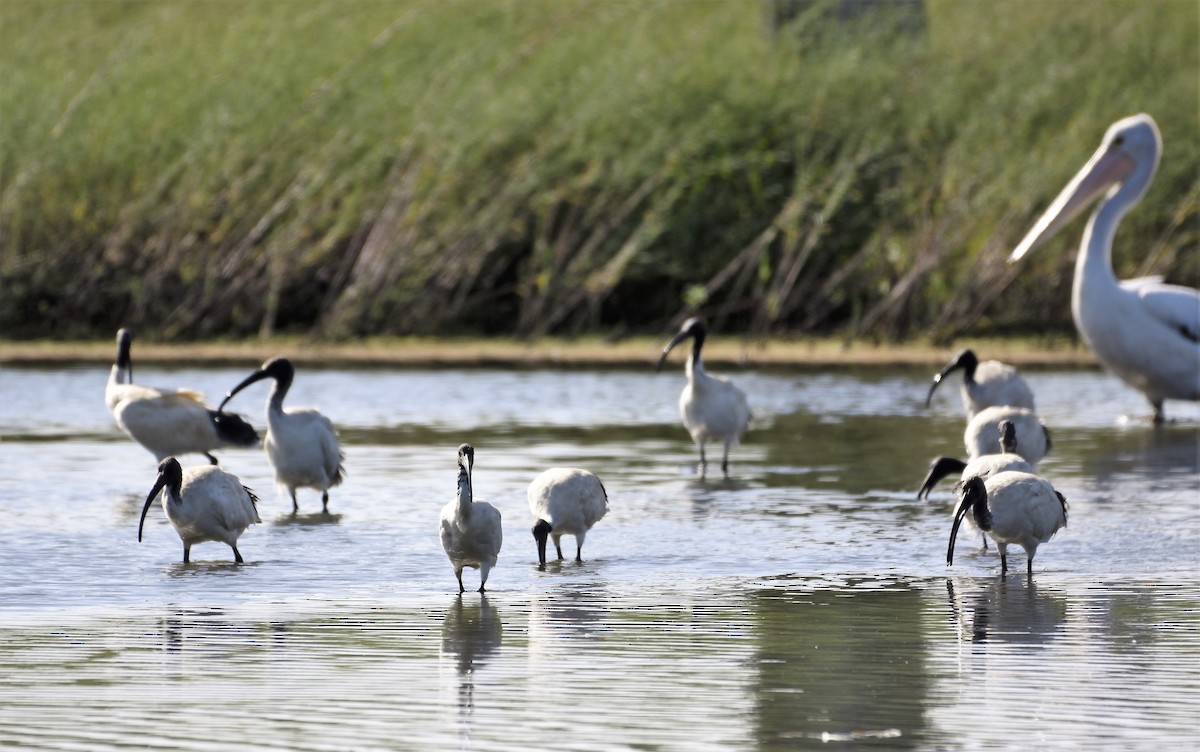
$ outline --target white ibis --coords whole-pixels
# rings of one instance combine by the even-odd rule
[[[560,543],[561,535],[568,534],[575,536],[577,547],[576,561],[582,561],[581,553],[586,534],[609,511],[606,491],[600,480],[591,472],[575,468],[552,468],[543,472],[533,480],[527,491],[528,504],[535,520],[533,536],[537,542],[539,565],[544,568],[546,561],[546,546],[548,536],[553,539],[559,561],[564,558]]]
[[[964,432],[964,442],[968,456],[972,458],[1003,452],[1000,424],[1006,420],[1014,426],[1019,454],[1032,466],[1036,466],[1052,448],[1049,432],[1035,413],[1029,409],[1007,406],[995,406],[983,409],[969,421]]]
[[[242,563],[243,559],[237,547],[237,540],[250,525],[261,522],[256,509],[257,497],[250,489],[244,486],[236,476],[212,465],[206,465],[182,469],[176,458],[170,457],[159,463],[157,479],[144,504],[139,522],[138,541],[141,542],[144,523],[149,508],[161,491],[162,505],[167,517],[183,541],[183,563],[190,562],[190,549],[194,544],[207,541],[223,542],[232,548],[236,563]]]
[[[963,349],[934,377],[926,399],[926,408],[930,405],[934,392],[945,377],[957,369],[963,369],[963,383],[961,389],[962,402],[968,419],[987,407],[1007,405],[1034,409],[1034,398],[1029,386],[1014,367],[994,360],[980,362],[972,349]]]
[[[1007,572],[1007,548],[1010,543],[1022,546],[1027,554],[1027,574],[1032,578],[1032,563],[1039,545],[1047,541],[1061,528],[1067,525],[1068,505],[1065,498],[1053,488],[1049,482],[1035,474],[1009,471],[994,475],[986,480],[978,477],[971,477],[963,483],[961,502],[956,512],[947,551],[947,566],[952,566],[955,541],[960,523],[968,511],[972,512],[976,526],[990,535],[996,542],[1001,556],[1002,574]]]
[[[707,463],[705,455],[705,444],[711,440],[723,442],[724,448],[722,468],[724,476],[728,478],[728,458],[731,445],[739,441],[753,417],[744,393],[727,379],[707,374],[703,368],[701,354],[706,334],[705,324],[699,318],[690,318],[682,324],[681,329],[664,348],[657,367],[659,372],[673,346],[689,337],[693,338],[692,354],[685,367],[687,382],[680,395],[679,406],[683,422],[700,451],[700,477],[706,476]]]
[[[998,473],[1011,470],[1029,473],[1034,473],[1034,468],[1019,453],[1015,427],[1010,420],[1002,420],[999,425],[1002,451],[1000,453],[979,455],[966,461],[944,456],[936,458],[930,463],[929,470],[917,495],[917,499],[927,499],[932,488],[945,477],[954,473],[960,473],[960,483],[972,477],[986,478]]]
[[[133,335],[129,330],[122,328],[117,332],[117,353],[105,390],[105,401],[117,424],[127,435],[152,453],[159,462],[168,457],[192,453],[202,454],[215,466],[217,461],[210,451],[224,446],[253,447],[258,445],[259,438],[253,427],[238,415],[211,410],[204,402],[201,393],[186,389],[159,389],[134,384],[130,351]]]
[[[221,407],[246,387],[262,379],[270,378],[275,381],[267,400],[268,431],[264,444],[269,461],[275,471],[276,483],[287,489],[293,502],[293,513],[299,512],[295,489],[304,487],[322,491],[323,511],[328,512],[328,489],[341,483],[345,473],[342,463],[344,457],[340,449],[336,431],[331,421],[313,407],[283,407],[283,401],[294,379],[294,367],[287,358],[277,357],[268,360],[228,393]]]
[[[1080,335],[1105,367],[1146,396],[1153,407],[1155,423],[1164,421],[1163,402],[1167,399],[1200,401],[1200,292],[1192,288],[1164,284],[1160,276],[1118,281],[1112,267],[1112,243],[1120,220],[1144,195],[1155,173],[1161,150],[1161,137],[1152,117],[1140,114],[1117,121],[1107,131],[1098,150],[1056,198],[1008,258],[1011,264],[1048,240],[1097,199],[1103,196],[1085,228],[1075,268],[1071,302],[1072,314]]]
[[[442,507],[439,528],[442,545],[455,571],[461,593],[465,591],[462,580],[462,570],[467,567],[480,569],[481,584],[478,591],[483,594],[490,570],[496,565],[502,542],[501,514],[495,507],[485,501],[474,500],[471,476],[475,449],[469,444],[461,444],[458,453],[458,474],[456,498]]]
[[[1016,430],[1011,421],[1003,420],[999,424],[1002,452],[998,454],[984,454],[965,461],[943,456],[934,459],[930,464],[929,470],[917,495],[917,499],[927,499],[932,488],[947,475],[958,473],[960,478],[959,487],[961,483],[972,477],[986,478],[1004,471],[1015,471],[1033,473],[1034,469],[1026,460],[1017,453]],[[987,551],[987,536],[981,532],[982,548]],[[964,523],[971,527],[970,519],[964,519]]]

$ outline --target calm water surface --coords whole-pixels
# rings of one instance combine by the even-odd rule
[[[1176,424],[1154,429],[1141,396],[1099,371],[1028,373],[1055,447],[1040,469],[1070,501],[1070,526],[1039,550],[1032,582],[1018,548],[1009,577],[1000,578],[998,557],[962,535],[952,570],[944,562],[954,499],[947,481],[928,503],[913,498],[931,456],[963,453],[957,390],[922,405],[930,373],[886,370],[735,374],[757,413],[753,429],[731,460],[735,480],[698,480],[695,452],[676,415],[680,373],[514,371],[300,370],[287,403],[317,405],[340,426],[348,479],[331,493],[331,517],[321,516],[319,493],[300,491],[301,514],[294,518],[260,450],[225,450],[221,463],[259,493],[263,522],[242,536],[243,567],[223,544],[200,544],[183,566],[179,539],[156,505],[137,544],[137,515],[155,477],[155,460],[116,429],[101,400],[108,368],[0,369],[0,744],[25,748],[332,749],[1020,749],[1088,744],[1092,748],[1196,749],[1200,732],[1200,408],[1169,402]],[[570,561],[538,571],[524,488],[539,471],[553,465],[586,466],[605,480],[612,510],[589,535],[582,565]],[[436,533],[439,510],[455,493],[455,447],[464,440],[476,445],[475,490],[503,512],[506,541],[485,597],[458,589]],[[141,383],[197,387],[215,398],[250,372],[246,369],[136,370]],[[248,390],[232,404],[262,428],[266,385]]]

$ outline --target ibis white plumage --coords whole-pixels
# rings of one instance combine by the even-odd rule
[[[490,570],[495,567],[502,544],[502,532],[501,513],[486,501],[474,499],[472,480],[474,449],[470,444],[462,444],[458,452],[458,474],[456,498],[442,507],[439,525],[440,538],[445,552],[453,567],[458,581],[460,594],[466,591],[462,581],[462,570],[466,567],[479,568],[481,580],[478,592],[483,593]]]
[[[1065,498],[1053,488],[1049,482],[1035,474],[1009,471],[994,475],[987,479],[972,477],[963,483],[962,498],[955,515],[947,552],[947,566],[952,566],[955,541],[960,523],[968,512],[972,513],[976,526],[990,535],[996,542],[1001,556],[1002,574],[1007,572],[1007,547],[1011,544],[1020,545],[1027,552],[1027,573],[1031,578],[1033,560],[1039,545],[1049,540],[1058,530],[1067,525],[1068,505]]]
[[[608,499],[603,483],[592,473],[583,469],[558,467],[546,470],[533,480],[527,490],[528,503],[534,518],[533,536],[537,544],[539,564],[543,568],[546,563],[546,546],[548,537],[553,539],[559,561],[564,558],[561,546],[561,535],[568,534],[575,536],[577,547],[576,561],[582,561],[582,548],[587,532],[608,512]]]
[[[1034,410],[1034,399],[1032,391],[1016,368],[998,361],[990,360],[981,362],[970,348],[961,351],[934,377],[926,399],[926,408],[930,405],[935,390],[948,375],[959,368],[963,370],[963,383],[961,389],[962,402],[968,419],[987,407],[1009,405]]]
[[[1155,173],[1161,151],[1161,136],[1151,116],[1140,114],[1117,121],[1108,129],[1098,150],[1056,198],[1010,255],[1011,264],[1048,240],[1097,199],[1104,196],[1086,224],[1075,268],[1071,302],[1072,314],[1079,333],[1102,364],[1121,379],[1144,394],[1153,407],[1155,422],[1164,420],[1163,404],[1166,399],[1200,401],[1200,290],[1165,284],[1159,276],[1118,281],[1112,268],[1112,244],[1120,220],[1144,195]]]
[[[693,341],[692,353],[685,366],[687,381],[680,396],[679,407],[683,422],[699,449],[701,478],[706,475],[707,465],[704,445],[709,441],[721,441],[724,446],[722,470],[724,476],[728,477],[728,458],[731,445],[739,441],[753,417],[745,394],[727,379],[708,374],[703,367],[701,354],[707,331],[704,323],[699,318],[690,318],[682,324],[680,331],[665,345],[656,370],[660,370],[673,346],[690,337]]]
[[[973,477],[987,478],[994,474],[1006,471],[1017,471],[1033,473],[1034,469],[1026,459],[1020,455],[1015,428],[1011,421],[1003,420],[999,424],[1002,451],[998,453],[980,455],[966,461],[944,456],[935,458],[930,464],[928,472],[917,495],[917,499],[927,499],[932,488],[945,477],[954,473],[959,473],[961,482]]]
[[[138,541],[141,542],[145,518],[154,499],[161,494],[162,506],[168,519],[183,541],[183,562],[190,562],[190,549],[194,544],[207,541],[219,541],[232,547],[236,563],[243,563],[243,558],[237,547],[238,538],[250,525],[261,522],[256,509],[257,496],[232,474],[212,465],[206,465],[182,469],[176,458],[170,457],[159,463],[157,479],[144,504],[139,522]]]
[[[1001,423],[1008,421],[1015,429],[1017,451],[1029,464],[1036,467],[1052,447],[1049,431],[1034,412],[1025,408],[1005,406],[995,406],[983,409],[969,421],[964,432],[964,443],[969,458],[1002,453]]]
[[[259,438],[253,427],[238,415],[213,410],[206,405],[200,393],[186,389],[160,389],[134,384],[131,353],[132,333],[123,327],[117,334],[117,353],[105,390],[105,403],[122,431],[153,454],[159,462],[169,457],[193,453],[202,454],[215,466],[218,460],[210,453],[215,449],[228,446],[253,447],[258,445]]]
[[[263,446],[275,472],[276,484],[287,489],[293,502],[293,513],[298,512],[296,488],[312,488],[322,493],[323,511],[328,512],[328,489],[341,483],[345,473],[342,463],[344,459],[333,423],[316,409],[309,407],[283,407],[284,399],[294,379],[294,367],[287,358],[277,357],[268,360],[228,393],[221,407],[246,387],[262,379],[270,378],[275,380],[267,400],[268,432]]]

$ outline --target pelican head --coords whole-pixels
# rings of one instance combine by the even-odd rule
[[[975,371],[979,364],[978,358],[970,348],[961,351],[934,377],[926,399],[925,406],[929,407],[933,394],[944,378],[957,369],[963,368],[965,380],[969,382],[973,380]]]
[[[268,360],[257,370],[248,376],[240,383],[228,392],[218,408],[218,413],[223,412],[225,404],[244,388],[262,379],[271,378],[275,380],[280,398],[289,390],[294,378],[294,367],[286,357],[276,357]]]
[[[656,368],[656,372],[660,372],[665,361],[671,349],[685,339],[692,337],[694,341],[692,356],[693,363],[698,362],[707,331],[703,321],[695,316],[684,321],[679,331],[668,343],[663,350],[660,359]]]
[[[144,504],[139,522],[138,541],[141,542],[144,522],[149,509],[154,500],[162,489],[166,488],[172,494],[178,496],[181,490],[182,482],[182,470],[178,461],[173,457],[168,457],[161,462],[158,467],[158,475],[155,483]]]
[[[546,552],[547,538],[553,529],[551,524],[547,520],[539,519],[532,529],[532,533],[537,544],[539,561],[540,568],[544,568],[546,563]]]
[[[1157,125],[1149,115],[1139,114],[1118,121],[1109,128],[1095,154],[1071,180],[1017,246],[1007,261],[1013,263],[1043,244],[1101,196],[1110,198],[1121,195],[1121,207],[1131,207],[1144,194],[1156,170],[1162,148],[1162,141]]]
[[[955,515],[947,553],[947,566],[952,566],[954,547],[959,527],[963,518],[968,511],[972,511],[976,525],[982,531],[992,530],[992,516],[987,507],[987,493],[983,480],[977,476],[973,476],[962,483],[962,499]]]

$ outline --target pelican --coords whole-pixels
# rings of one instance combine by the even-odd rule
[[[117,353],[105,390],[105,401],[117,424],[127,435],[152,453],[159,462],[170,456],[194,453],[203,454],[213,466],[219,463],[210,451],[225,446],[250,447],[258,446],[259,438],[253,427],[239,416],[210,409],[204,402],[201,394],[189,389],[164,390],[134,384],[130,351],[133,335],[128,329],[122,328],[117,332]]]
[[[527,490],[528,503],[535,520],[533,535],[537,543],[540,568],[545,568],[547,537],[552,537],[559,561],[564,559],[560,543],[561,535],[568,534],[575,536],[577,547],[576,561],[581,562],[582,546],[587,533],[608,511],[608,500],[604,486],[594,474],[585,470],[573,468],[551,468],[537,476]]]
[[[328,512],[328,489],[341,483],[345,473],[342,463],[344,456],[340,450],[336,431],[331,421],[314,408],[304,407],[283,408],[283,401],[294,379],[294,367],[287,358],[277,357],[268,360],[229,392],[221,404],[221,408],[240,391],[251,384],[266,378],[275,379],[267,401],[268,431],[264,445],[270,463],[275,470],[276,484],[287,489],[293,502],[293,514],[298,512],[296,489],[306,486],[322,492],[323,512]]]
[[[1112,244],[1119,221],[1144,195],[1156,170],[1161,150],[1161,137],[1152,117],[1140,114],[1117,121],[1107,131],[1098,150],[1056,198],[1012,253],[1008,261],[1012,264],[1047,241],[1100,196],[1104,197],[1086,225],[1076,263],[1070,308],[1079,333],[1101,363],[1128,384],[1144,394],[1153,407],[1155,423],[1164,421],[1163,403],[1165,399],[1200,400],[1200,293],[1196,289],[1164,284],[1160,276],[1117,281],[1112,266]]]
[[[1001,441],[1001,423],[1005,421],[1011,423],[1015,431],[1019,454],[1032,466],[1036,466],[1052,448],[1049,432],[1034,412],[1024,408],[1005,406],[995,406],[983,409],[969,421],[964,432],[964,443],[969,457],[974,458],[1003,452]]]
[[[930,463],[929,470],[917,495],[917,499],[927,499],[932,488],[945,477],[953,473],[960,473],[960,483],[972,477],[981,477],[985,479],[997,473],[1007,471],[1034,472],[1034,468],[1017,451],[1016,429],[1010,420],[1002,420],[999,424],[1001,453],[980,455],[966,461],[944,456],[936,458]]]
[[[471,474],[475,449],[469,444],[461,444],[458,453],[458,475],[456,499],[442,507],[439,528],[442,545],[455,571],[461,593],[466,591],[462,581],[462,571],[465,566],[480,569],[481,582],[478,592],[484,593],[489,572],[496,565],[502,542],[501,514],[495,507],[485,501],[474,501]]]
[[[1014,367],[994,360],[980,362],[972,349],[963,349],[933,379],[925,403],[928,408],[935,391],[944,378],[960,367],[964,375],[961,390],[962,401],[968,420],[986,407],[1007,405],[1035,409],[1032,391]]]
[[[727,379],[706,374],[702,364],[701,353],[706,334],[706,327],[699,318],[690,318],[682,324],[680,331],[671,339],[662,352],[656,371],[660,371],[669,353],[676,344],[689,337],[693,338],[692,354],[685,367],[687,382],[680,396],[679,407],[683,422],[700,451],[700,471],[702,479],[706,475],[707,465],[704,446],[710,440],[722,441],[724,445],[722,468],[724,477],[728,478],[728,458],[731,445],[739,441],[753,417],[744,393]]]
[[[1061,528],[1067,525],[1068,503],[1045,479],[1031,473],[1009,471],[997,474],[986,480],[975,476],[964,482],[961,501],[956,512],[947,552],[947,566],[952,566],[955,541],[960,523],[968,511],[972,512],[977,527],[990,534],[996,542],[1001,556],[1002,574],[1007,572],[1007,546],[1012,543],[1022,546],[1027,554],[1027,574],[1032,578],[1032,564],[1038,545],[1047,541]]]
[[[138,541],[141,542],[144,522],[150,506],[162,490],[162,505],[167,517],[183,541],[183,563],[189,563],[192,544],[208,541],[223,542],[232,548],[236,563],[244,563],[236,544],[239,537],[250,525],[261,522],[256,509],[257,496],[244,486],[236,476],[211,465],[194,467],[183,470],[176,458],[170,457],[160,462],[156,481],[144,504],[139,522]]]

